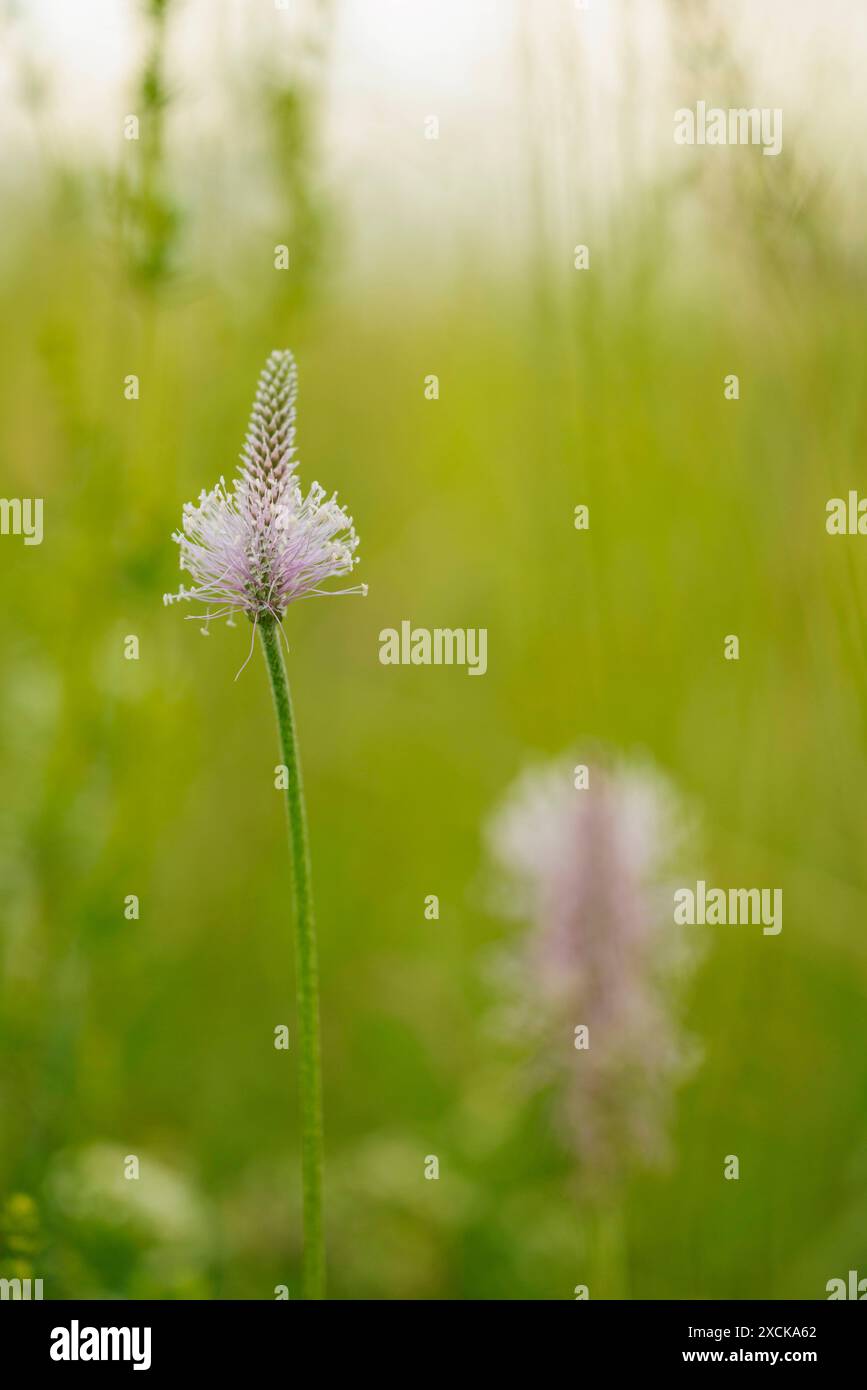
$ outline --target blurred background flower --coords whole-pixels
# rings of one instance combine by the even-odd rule
[[[690,867],[686,812],[670,782],[651,766],[596,759],[574,766],[566,760],[524,771],[490,824],[490,848],[503,873],[502,902],[530,925],[511,962],[512,986],[519,991],[520,1013],[512,1017],[534,1046],[533,1069],[540,1084],[554,1083],[561,1126],[581,1163],[584,1182],[593,1187],[616,1185],[631,1157],[657,1163],[665,1154],[667,1121],[674,1087],[689,1071],[693,1050],[680,1025],[679,988],[696,952],[696,937],[689,938],[672,923],[671,876]]]
[[[102,1142],[55,1154],[46,1180],[46,1195],[51,1204],[56,1225],[62,1232],[60,1248],[71,1247],[77,1254],[78,1297],[206,1297],[211,1289],[208,1270],[214,1244],[214,1217],[193,1184],[173,1168],[147,1152],[128,1156],[118,1145]],[[57,1298],[56,1280],[48,1277],[45,1296]],[[137,1168],[129,1167],[133,1157]]]

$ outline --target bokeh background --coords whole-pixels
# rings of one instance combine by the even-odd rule
[[[864,66],[867,18],[857,3],[515,3],[158,0],[77,4],[3,4],[0,76],[0,492],[45,498],[44,544],[1,537],[0,1272],[43,1277],[46,1297],[272,1298],[275,1285],[298,1286],[300,1211],[294,1054],[273,1049],[274,1025],[295,1026],[288,870],[268,688],[258,657],[235,683],[247,635],[216,624],[207,640],[160,597],[179,583],[172,533],[184,502],[234,468],[257,372],[273,346],[298,355],[300,474],[337,490],[356,518],[367,598],[301,604],[285,621],[308,792],[321,947],[331,1296],[342,1299],[566,1299],[584,1281],[594,1297],[824,1298],[827,1279],[867,1268],[867,1050],[864,1045],[867,609],[863,539],[826,536],[825,501],[862,484],[865,434]],[[528,1093],[520,1041],[500,1036],[492,955],[522,930],[490,906],[483,826],[525,764],[597,741],[620,756],[651,758],[698,811],[707,882],[784,888],[783,934],[716,928],[685,1002],[704,1060],[677,1094],[667,1168],[631,1166],[616,1192],[618,1258],[597,1234],[611,1222],[583,1192],[544,1099]],[[673,146],[673,111],[696,102],[783,108],[783,154]],[[488,627],[489,672],[380,666],[378,632],[407,618],[419,626]],[[722,660],[725,634],[740,634],[740,663]],[[740,1155],[741,1181],[723,1181],[723,1158]],[[724,400],[723,377],[740,375],[741,400]],[[590,270],[573,269],[575,244],[590,246]],[[573,529],[577,504],[591,506],[590,531]],[[425,895],[440,896],[440,921],[424,920]],[[142,1179],[123,1180],[127,1154],[139,1156]],[[290,246],[290,270],[274,269],[276,244]],[[140,896],[140,920],[124,919],[126,895]],[[126,635],[139,636],[140,660],[124,660]],[[423,1179],[428,1154],[440,1158],[440,1181]],[[140,139],[123,139],[126,115],[139,116]]]

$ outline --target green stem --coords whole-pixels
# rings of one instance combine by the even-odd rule
[[[623,1300],[628,1298],[626,1227],[623,1209],[614,1199],[602,1198],[593,1215],[594,1271],[596,1287],[591,1287],[591,1297],[612,1300]]]
[[[301,1131],[304,1240],[302,1268],[303,1297],[307,1299],[322,1299],[325,1295],[325,1253],[322,1208],[323,1167],[323,1133],[321,1063],[320,1056],[318,974],[307,824],[301,772],[289,685],[277,622],[269,618],[259,623],[258,631],[270,678],[284,763],[288,770],[287,809],[293,865],[295,913]]]

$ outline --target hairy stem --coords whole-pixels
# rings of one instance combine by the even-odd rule
[[[322,1205],[323,1171],[323,1132],[321,1065],[320,1055],[318,974],[307,823],[298,750],[289,685],[277,624],[272,618],[259,622],[258,631],[269,674],[278,724],[281,752],[288,771],[286,798],[293,866],[297,984],[304,1238],[302,1273],[303,1296],[307,1299],[322,1299],[325,1295],[325,1256]]]

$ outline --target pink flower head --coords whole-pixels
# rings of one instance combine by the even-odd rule
[[[254,623],[267,616],[280,621],[291,603],[303,597],[331,593],[366,593],[366,585],[339,590],[321,588],[324,581],[351,573],[358,560],[354,553],[358,543],[351,516],[315,482],[304,497],[296,476],[295,431],[297,367],[290,351],[273,351],[259,378],[238,472],[230,490],[223,479],[209,492],[202,491],[197,504],[187,503],[183,510],[183,530],[173,533],[180,550],[180,567],[192,576],[195,585],[164,596],[165,603],[196,598],[216,607],[205,612],[205,624],[213,618],[245,613]]]
[[[489,827],[491,853],[504,872],[511,911],[530,925],[509,968],[512,991],[520,990],[521,1008],[515,1017],[537,1056],[532,1076],[557,1090],[560,1120],[568,1141],[593,1177],[610,1176],[631,1150],[650,1162],[664,1156],[666,1119],[674,1084],[689,1071],[693,1058],[678,1021],[678,983],[693,956],[673,920],[670,874],[685,839],[683,807],[670,784],[648,767],[589,765],[589,786],[576,789],[568,763],[530,770],[522,776]]]

